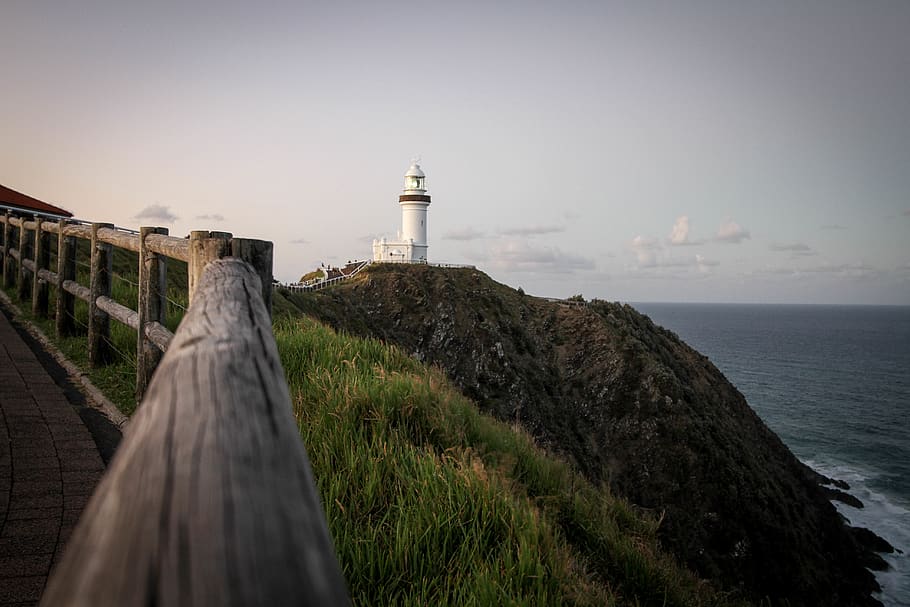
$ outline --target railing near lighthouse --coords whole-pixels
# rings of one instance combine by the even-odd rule
[[[392,260],[372,261],[368,260],[363,262],[350,274],[323,279],[313,279],[305,282],[291,283],[275,283],[275,288],[287,290],[293,292],[308,292],[320,290],[350,280],[369,266],[377,264],[396,264],[419,265],[442,268],[457,269],[470,269],[475,270],[477,266],[464,264],[434,263],[430,263],[424,260],[419,261],[403,260]]]

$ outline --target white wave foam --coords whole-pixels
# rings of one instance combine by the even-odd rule
[[[849,492],[863,502],[864,508],[857,509],[837,501],[832,501],[838,511],[849,520],[851,525],[867,528],[888,541],[898,552],[882,555],[891,568],[887,572],[874,572],[883,592],[878,597],[886,607],[910,607],[910,510],[907,505],[871,487],[869,482],[884,476],[877,471],[830,460],[804,460],[806,464],[816,471],[830,478],[845,481],[851,486]]]

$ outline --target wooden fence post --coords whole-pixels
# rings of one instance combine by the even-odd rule
[[[76,237],[64,235],[65,227],[69,222],[61,219],[58,223],[57,282],[56,289],[57,298],[56,303],[56,316],[55,320],[57,336],[68,336],[75,333],[74,315],[75,311],[75,296],[63,289],[63,282],[67,280],[76,281]]]
[[[206,265],[212,261],[225,257],[230,253],[230,241],[232,234],[225,232],[197,231],[190,232],[190,246],[188,268],[188,303],[192,304],[194,294],[201,280]]]
[[[30,288],[29,275],[25,267],[24,262],[28,257],[28,231],[25,227],[25,219],[23,216],[19,228],[19,244],[18,289],[18,297],[20,301],[26,301],[30,295]]]
[[[141,402],[155,370],[162,357],[162,352],[149,339],[145,333],[146,324],[153,321],[164,325],[166,313],[166,258],[148,250],[145,241],[147,234],[168,234],[168,228],[152,227],[140,227],[138,317],[136,401]]]
[[[14,267],[12,264],[13,260],[10,254],[10,249],[13,248],[11,240],[12,236],[12,226],[10,222],[11,213],[8,209],[5,214],[5,221],[3,229],[3,246],[4,254],[2,271],[3,275],[3,284],[4,288],[12,288],[14,281]]]
[[[49,233],[43,230],[44,220],[36,217],[35,221],[36,225],[34,240],[34,266],[35,270],[32,279],[32,311],[34,316],[38,318],[46,318],[48,314],[49,287],[46,280],[41,278],[39,274],[42,269],[47,269],[49,258]]]
[[[90,365],[94,367],[105,365],[111,361],[110,340],[110,316],[98,307],[96,299],[100,296],[111,297],[112,249],[112,245],[100,241],[97,236],[99,228],[112,228],[114,224],[106,223],[93,223],[91,227],[91,261],[89,315],[88,324],[89,358]]]
[[[232,250],[230,255],[242,259],[251,265],[256,271],[262,283],[262,293],[263,301],[270,317],[272,312],[273,250],[273,243],[268,241],[242,238],[233,238],[231,244]]]

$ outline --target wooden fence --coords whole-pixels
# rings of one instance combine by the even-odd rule
[[[58,288],[57,329],[67,332],[66,317],[72,318],[72,295],[90,302],[89,337],[96,365],[104,359],[101,342],[110,317],[137,329],[139,356],[149,344],[164,354],[106,472],[87,505],[44,592],[41,605],[93,606],[98,605],[346,605],[349,599],[296,422],[271,326],[271,242],[231,238],[229,233],[195,232],[187,239],[169,237],[162,228],[143,228],[135,235],[105,224],[77,225],[6,215],[3,219],[3,284],[18,285],[20,298],[31,299],[36,314],[47,314],[47,286]],[[190,305],[174,336],[163,326],[165,276],[161,256],[187,260]],[[130,310],[110,299],[111,245],[139,252],[139,311]],[[91,286],[75,283],[75,237],[91,240]],[[57,234],[57,272],[46,269],[50,234]],[[18,248],[11,247],[13,227],[18,229]]]
[[[88,353],[91,366],[103,366],[111,361],[110,334],[110,318],[137,330],[136,398],[140,401],[162,356],[174,335],[165,327],[167,257],[188,263],[188,295],[191,303],[196,286],[207,263],[218,258],[233,256],[246,260],[257,270],[263,285],[262,294],[267,309],[271,309],[272,243],[260,240],[235,238],[224,232],[193,231],[188,238],[170,237],[165,227],[142,227],[138,233],[120,229],[106,223],[77,223],[67,220],[53,221],[36,216],[32,218],[14,215],[8,212],[0,217],[3,228],[3,285],[8,288],[16,286],[20,300],[30,300],[34,316],[48,317],[48,286],[56,287],[56,331],[59,336],[74,334],[74,305],[76,297],[88,303]],[[113,246],[138,253],[139,297],[136,311],[111,299]],[[90,275],[89,286],[76,282],[76,241],[78,237],[90,241]],[[56,272],[47,267],[53,246],[57,252]]]

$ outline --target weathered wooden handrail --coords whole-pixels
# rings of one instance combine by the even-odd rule
[[[164,353],[173,337],[173,335],[166,327],[155,321],[150,321],[145,324],[145,334],[149,341],[156,346],[160,352]]]
[[[293,414],[288,390],[255,269],[237,258],[212,261],[205,270],[193,300],[111,464],[87,506],[42,599],[42,605],[92,606],[101,605],[347,605],[347,593]]]
[[[65,280],[62,284],[62,289],[84,301],[88,302],[91,297],[90,289],[71,280]]]
[[[145,240],[146,245],[150,251],[159,254],[172,258],[187,262],[189,261],[189,241],[186,239],[176,238],[161,234],[149,234]]]
[[[30,219],[6,211],[0,218],[2,225],[3,285],[7,288],[17,285],[20,300],[31,298],[33,314],[38,317],[48,317],[48,287],[53,285],[57,289],[56,329],[59,336],[74,333],[74,302],[77,298],[89,303],[88,340],[89,362],[94,366],[106,364],[112,358],[109,346],[109,325],[111,317],[137,331],[137,365],[136,388],[137,400],[141,399],[156,367],[173,336],[164,325],[166,305],[166,257],[188,262],[189,301],[206,265],[213,260],[230,255],[247,260],[256,268],[264,285],[262,295],[267,309],[271,310],[272,243],[253,239],[233,238],[231,234],[222,232],[194,231],[188,239],[169,236],[166,228],[144,227],[138,232],[117,228],[110,224],[73,223],[69,220],[52,221],[40,215]],[[112,300],[112,246],[139,253],[139,293],[137,311]],[[88,239],[91,244],[90,283],[88,287],[76,283],[76,238]],[[52,250],[51,235],[56,235],[57,271],[53,272],[48,266]],[[18,244],[13,246],[13,227],[18,230]]]

